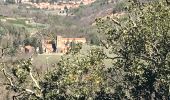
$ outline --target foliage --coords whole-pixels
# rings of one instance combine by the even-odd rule
[[[89,5],[83,5],[78,8],[73,9],[72,11],[75,15],[80,16],[84,16],[82,17],[89,16],[89,13],[93,12],[93,13],[99,10],[103,10],[103,8],[108,6],[107,3],[108,0],[96,0],[96,1]]]
[[[130,99],[146,99],[150,100],[157,99],[164,99],[162,98],[168,99],[169,93],[169,72],[170,70],[169,65],[170,33],[170,9],[166,2],[162,1],[144,4],[144,6],[135,0],[130,3],[132,4],[129,8],[128,19],[123,23],[118,20],[113,19],[109,18],[105,21],[101,19],[98,19],[100,32],[104,32],[107,37],[107,41],[105,41],[111,49],[112,53],[117,55],[117,59],[112,58],[115,62],[112,64],[116,66],[112,68],[122,69],[124,73],[122,76],[124,79],[121,86],[122,88],[122,92],[126,94],[118,97],[121,99],[127,97]],[[109,21],[111,23],[105,23]]]
[[[121,19],[109,17],[106,19],[96,19],[97,24],[100,35],[104,35],[107,39],[101,41],[103,46],[111,52],[107,53],[101,48],[92,49],[87,53],[81,53],[81,44],[76,47],[68,54],[63,56],[62,58],[55,68],[47,71],[45,75],[44,73],[40,79],[32,75],[36,75],[33,71],[33,67],[30,59],[27,60],[15,65],[13,72],[11,77],[9,79],[10,74],[3,69],[3,72],[9,82],[8,86],[18,94],[17,98],[23,99],[56,100],[86,100],[90,99],[99,100],[122,100],[126,99],[135,100],[168,100],[170,95],[170,86],[169,88],[170,83],[169,79],[170,73],[170,63],[169,59],[170,55],[170,9],[165,1],[156,1],[142,4],[136,1],[137,0],[133,0],[128,3],[129,7],[128,6],[125,18]],[[112,66],[106,67],[105,62],[108,58],[112,60]]]
[[[12,84],[7,84],[11,90],[21,95],[16,95],[15,98],[26,99],[30,99],[37,98],[41,100],[48,99],[53,99],[51,100],[57,99],[61,100],[66,99],[70,99],[72,100],[85,98],[83,99],[95,98],[95,94],[100,91],[101,87],[107,87],[107,84],[104,82],[108,80],[104,77],[105,75],[107,70],[104,70],[105,66],[103,60],[105,57],[105,55],[102,49],[92,49],[92,50],[87,53],[89,54],[78,54],[80,53],[64,55],[58,64],[55,69],[48,71],[47,71],[45,75],[41,77],[41,80],[36,80],[33,75],[33,67],[31,63],[31,59],[20,61],[17,63],[13,64],[12,72],[11,75],[14,76],[9,79],[7,78],[10,76],[6,76],[6,77],[9,81]],[[10,75],[6,73],[4,69],[4,75]]]
[[[29,45],[33,47],[34,47],[35,51],[38,47],[39,49],[39,53],[42,53],[42,44],[40,40],[41,39],[39,39],[36,37],[28,37],[22,42],[24,42],[24,46],[28,46]]]
[[[90,34],[90,40],[91,38],[90,43],[90,44],[95,45],[99,45],[100,44],[100,40],[98,36],[97,35],[93,33],[94,34]]]
[[[100,91],[100,87],[104,85],[104,77],[103,79],[104,71],[101,70],[104,68],[103,62],[104,56],[100,55],[100,57],[93,56],[95,55],[102,54],[102,51],[98,49],[89,51],[89,54],[82,56],[84,55],[76,54],[72,55],[67,55],[64,57],[62,59],[58,64],[58,67],[54,70],[51,73],[47,74],[46,78],[47,82],[49,82],[54,85],[58,85],[57,87],[49,90],[49,92],[46,92],[51,96],[49,97],[54,99],[57,97],[54,95],[65,96],[63,97],[69,99],[73,100],[77,98],[78,99],[82,98],[86,98],[86,99],[91,97],[92,99],[94,96],[96,91]],[[53,90],[56,90],[56,92],[53,92]]]
[[[2,50],[2,54],[1,57],[6,56],[4,55],[9,55],[14,56],[17,52],[18,47],[19,49],[19,45],[22,45],[22,42],[25,37],[26,34],[24,29],[23,28],[19,28],[12,26],[7,23],[1,23],[0,26],[1,33],[0,34],[1,34],[0,37],[0,47],[1,47],[0,49]]]
[[[113,8],[113,13],[125,11],[125,9],[127,5],[127,0],[119,0],[121,1],[117,2]]]
[[[75,41],[72,41],[70,44],[70,48],[68,52],[66,53],[70,53],[74,55],[74,54],[79,53],[82,48],[82,43],[75,43]]]

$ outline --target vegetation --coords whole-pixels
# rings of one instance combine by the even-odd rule
[[[28,34],[26,34],[26,30],[23,28],[19,28],[12,26],[11,26],[8,24],[2,23],[0,25],[1,31],[0,35],[1,33],[0,39],[1,43],[0,41],[1,56],[2,57],[9,54],[11,55],[11,52],[13,56],[15,53],[16,53],[19,46],[23,44],[22,43],[24,39]]]
[[[169,3],[165,0],[154,1],[148,2],[139,2],[135,0],[132,0],[127,3],[128,7],[126,9],[125,15],[119,18],[109,17],[105,19],[101,18],[96,19],[96,24],[98,28],[98,34],[104,37],[100,41],[101,46],[97,48],[92,48],[87,52],[82,52],[81,49],[82,49],[81,44],[72,43],[72,47],[69,53],[62,56],[60,61],[51,68],[41,74],[37,73],[32,63],[32,59],[19,60],[13,63],[2,63],[2,72],[6,79],[4,84],[8,90],[15,92],[13,99],[40,100],[110,100],[169,100],[170,96],[170,66],[170,21],[170,10]],[[111,60],[112,64],[110,66],[106,65],[106,61]],[[36,39],[33,38],[31,43],[35,45]],[[1,29],[2,34],[5,29]],[[109,52],[105,52],[106,48]],[[50,67],[48,63],[46,67]],[[11,66],[13,67],[6,67]]]
[[[170,16],[168,3],[164,1],[156,1],[151,3],[147,3],[143,5],[136,1],[132,1],[128,11],[128,19],[124,22],[120,22],[120,21],[108,18],[106,22],[101,19],[98,19],[99,25],[99,29],[101,33],[105,33],[107,40],[105,41],[107,45],[104,46],[111,48],[112,53],[117,55],[113,59],[113,66],[112,70],[122,70],[123,74],[122,73],[123,81],[116,85],[119,89],[116,94],[117,98],[121,100],[127,98],[132,99],[143,99],[147,100],[162,99],[169,99],[169,70],[170,72],[169,65],[169,38],[170,32],[169,28]]]
[[[9,23],[19,27],[24,27],[31,33],[37,30],[40,31],[45,34],[58,34],[69,37],[85,37],[89,39],[90,40],[92,40],[93,39],[89,36],[92,34],[97,34],[96,31],[95,27],[91,26],[91,24],[96,20],[94,19],[101,16],[105,16],[112,13],[112,10],[115,5],[116,7],[116,3],[105,3],[105,0],[95,0],[97,1],[89,5],[84,5],[81,7],[73,9],[69,9],[69,11],[68,11],[70,16],[59,16],[55,13],[59,12],[57,11],[48,10],[44,9],[36,9],[30,5],[26,4],[14,5],[4,5],[6,6],[0,5],[2,10],[0,10],[0,15],[6,16],[7,17],[18,18],[17,20],[9,21]],[[35,25],[31,24],[27,24],[24,22],[30,19],[31,17],[34,23],[36,23]],[[24,19],[18,19],[20,18],[26,18]],[[122,10],[122,7],[118,7],[121,8]],[[40,29],[44,28],[43,29],[43,30]]]

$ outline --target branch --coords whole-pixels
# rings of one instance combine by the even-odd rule
[[[117,84],[121,83],[117,81],[112,78],[114,77],[108,76],[107,77],[116,84]]]
[[[18,99],[16,98],[20,96],[24,93],[21,93],[12,97],[14,99],[12,100]]]
[[[37,88],[41,90],[41,89],[37,81],[33,76],[32,71],[31,73],[32,69],[31,67],[30,69],[30,73],[29,73],[31,78],[35,84]]]
[[[7,74],[4,68],[3,67],[2,71],[5,77],[9,82],[11,86],[15,86],[14,85],[11,79]]]
[[[121,25],[117,20],[113,19],[111,20],[117,25],[121,27]]]
[[[36,95],[36,94],[33,90],[27,89],[20,87],[17,86],[13,84],[12,80],[11,79],[10,77],[9,79],[9,74],[7,74],[7,73],[4,68],[2,70],[4,75],[9,82],[11,84],[4,84],[7,85],[14,87],[18,89],[21,89],[23,91],[30,93],[30,94],[36,96],[34,97],[40,98],[40,97]]]
[[[145,56],[141,56],[140,55],[141,59],[150,61],[154,63],[156,65],[158,65],[158,63],[154,60]]]
[[[105,48],[108,49],[109,48],[101,39],[100,41]]]
[[[168,6],[169,4],[170,6],[170,1],[169,0],[165,0]]]
[[[113,59],[111,60],[120,59],[125,59],[122,57],[108,57],[107,55],[106,59]]]

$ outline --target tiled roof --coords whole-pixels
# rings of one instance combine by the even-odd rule
[[[84,38],[62,38],[62,40],[87,40]]]
[[[27,46],[25,46],[25,48],[31,50],[29,49],[33,49],[33,47],[29,45]]]

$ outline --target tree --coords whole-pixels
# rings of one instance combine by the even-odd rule
[[[39,53],[42,54],[43,52],[42,41],[39,41],[38,46],[39,44],[38,49],[39,47]]]
[[[15,4],[16,3],[15,0],[6,0],[7,3]]]
[[[57,49],[55,40],[52,40],[52,44],[53,52],[56,52]]]
[[[126,21],[121,22],[119,19],[115,19],[109,18],[105,21],[101,19],[98,19],[99,25],[99,29],[101,33],[104,32],[106,36],[107,40],[102,43],[108,48],[110,48],[112,53],[117,57],[109,59],[113,59],[113,69],[120,69],[125,74],[122,74],[123,80],[121,85],[122,89],[123,95],[117,95],[119,99],[127,98],[132,99],[137,99],[141,100],[143,99],[147,100],[164,99],[169,99],[170,91],[169,75],[170,69],[169,65],[170,43],[170,9],[168,5],[165,1],[155,1],[151,3],[147,3],[143,4],[135,0],[130,3],[131,5],[128,9],[127,17]]]
[[[94,34],[90,34],[89,38],[90,36],[90,44],[95,45],[99,45],[100,44],[100,40],[98,36],[97,35],[93,33]]]
[[[35,50],[37,50],[38,47],[39,49],[41,52],[40,53],[42,53],[42,47],[41,48],[42,45],[40,40],[36,37],[28,37],[22,42],[24,42],[24,46],[30,45],[30,46],[34,47],[35,51],[35,53],[39,53]],[[41,50],[40,50],[40,49],[41,49]]]
[[[20,28],[17,28],[13,26],[7,25],[9,24],[1,23],[0,26],[0,35],[1,33],[0,38],[1,43],[0,41],[1,56],[2,57],[6,55],[11,54],[12,52],[14,53],[12,54],[17,53],[13,51],[16,51],[16,48],[17,50],[20,44],[19,42],[21,41],[20,39],[19,41],[20,35],[21,37],[20,32],[23,32],[22,34],[24,35],[24,31],[19,29]],[[9,53],[10,51],[11,53]]]
[[[68,14],[69,10],[67,6],[65,6],[64,9],[64,11],[67,15],[68,17]]]
[[[58,66],[55,66],[55,69],[45,72],[47,73],[43,76],[38,78],[34,71],[31,61],[31,59],[18,61],[19,62],[14,63],[12,69],[11,67],[10,75],[7,70],[6,72],[5,66],[7,65],[4,66],[3,70],[2,70],[9,84],[5,84],[9,87],[8,89],[12,90],[17,93],[19,93],[13,98],[20,99],[34,99],[43,100],[50,99],[54,100],[56,99],[60,100],[71,99],[79,99],[83,100],[95,97],[95,93],[100,90],[101,87],[106,87],[105,80],[105,70],[103,70],[104,66],[104,64],[103,60],[105,57],[102,50],[100,49],[93,49],[86,54],[82,55],[78,53],[71,53],[62,58],[58,64]],[[43,80],[38,80],[38,79],[42,79]]]

